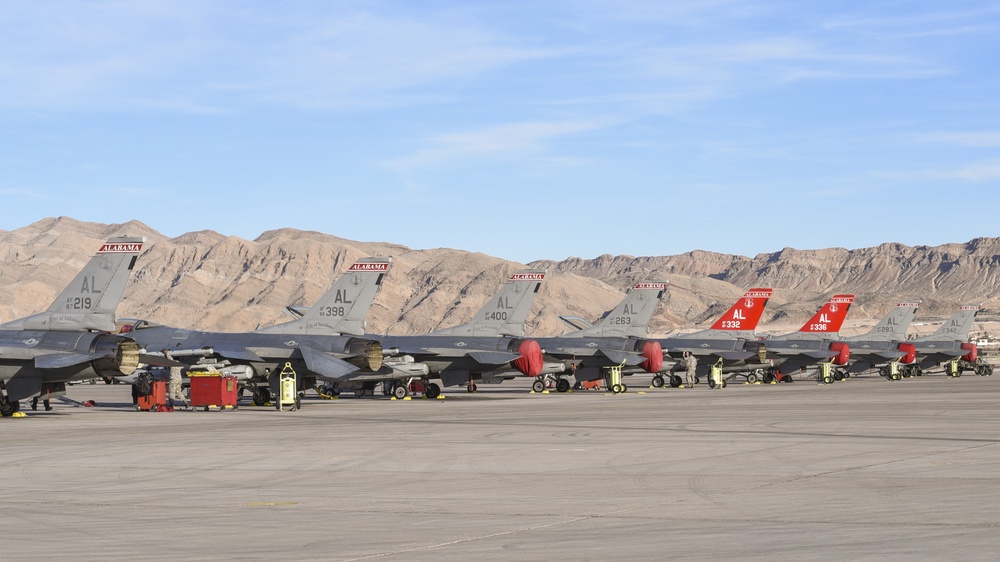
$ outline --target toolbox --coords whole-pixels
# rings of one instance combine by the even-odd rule
[[[192,408],[203,408],[207,410],[211,408],[228,409],[236,409],[238,405],[239,383],[235,377],[217,372],[188,372],[190,383],[190,404]]]

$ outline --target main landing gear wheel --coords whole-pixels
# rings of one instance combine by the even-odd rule
[[[570,388],[570,384],[569,381],[565,379],[559,378],[556,382],[556,390],[561,393],[569,392]]]
[[[747,375],[746,379],[748,383],[753,384],[759,381],[759,376],[755,373],[751,373]]]
[[[20,405],[19,401],[11,401],[6,397],[2,397],[0,400],[0,416],[5,417],[10,417],[15,413],[20,411]]]
[[[665,382],[662,376],[657,375],[652,378],[651,384],[655,388],[661,388],[664,386]]]
[[[397,399],[401,399],[405,398],[408,394],[408,390],[406,384],[396,384],[393,390],[393,394]]]
[[[699,384],[700,384],[700,377],[696,376],[695,376],[694,380],[696,385]]]
[[[669,379],[669,383],[671,388],[678,388],[684,383],[679,375],[670,375]]]
[[[271,401],[271,394],[268,388],[258,388],[253,389],[252,397],[254,405],[258,406],[262,406]]]
[[[467,393],[474,393],[478,391],[478,388],[476,384],[472,383],[471,383],[467,385]]]
[[[544,381],[540,380],[535,380],[532,384],[532,390],[535,392],[543,392],[545,389],[545,385]]]
[[[435,383],[427,383],[425,386],[425,396],[430,399],[435,399],[440,396],[441,390],[440,386]]]

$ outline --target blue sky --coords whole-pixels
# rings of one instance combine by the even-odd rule
[[[49,1],[7,0],[0,16],[0,229],[13,230],[50,215],[113,223],[137,219],[170,236],[204,228],[252,239],[266,230],[291,226],[363,241],[389,241],[417,248],[454,247],[520,261],[604,254],[669,255],[696,249],[748,255],[791,248],[864,247],[889,242],[929,246],[1000,233],[1000,2],[937,2],[651,1],[455,2]]]

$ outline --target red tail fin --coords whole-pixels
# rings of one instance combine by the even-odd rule
[[[769,288],[754,288],[747,291],[744,296],[723,315],[717,321],[710,329],[714,330],[737,331],[754,331],[762,315],[767,302],[772,294],[773,290]]]
[[[854,294],[843,294],[834,296],[798,331],[802,333],[827,333],[834,334],[839,332],[854,298]]]

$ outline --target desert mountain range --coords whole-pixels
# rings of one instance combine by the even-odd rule
[[[857,295],[842,334],[853,335],[873,324],[900,300],[922,301],[912,332],[926,333],[961,304],[983,304],[980,320],[989,321],[1000,302],[1000,238],[978,238],[966,243],[910,247],[892,242],[865,249],[786,250],[749,257],[700,251],[664,257],[603,256],[521,264],[482,254],[453,249],[414,250],[401,245],[379,242],[358,242],[316,232],[287,229],[268,231],[252,241],[202,230],[170,239],[137,220],[121,224],[98,224],[62,217],[46,219],[16,230],[0,232],[0,320],[10,320],[45,309],[108,237],[120,235],[145,236],[148,244],[139,259],[118,312],[120,317],[141,318],[178,327],[227,331],[243,331],[289,320],[283,309],[288,305],[311,306],[355,259],[371,255],[393,256],[394,264],[368,316],[368,330],[373,333],[414,334],[466,322],[512,272],[526,266],[550,272],[528,319],[528,335],[557,335],[568,330],[557,316],[567,313],[595,321],[621,300],[626,289],[638,280],[669,281],[671,288],[652,321],[652,333],[660,334],[706,327],[750,287],[771,287],[775,290],[757,333],[781,333],[797,330],[830,295],[843,292]]]

